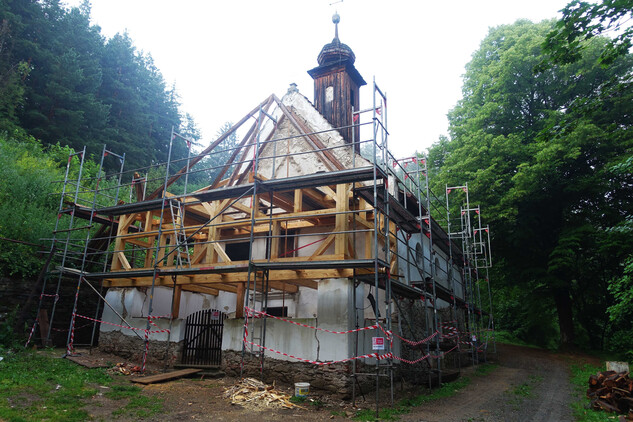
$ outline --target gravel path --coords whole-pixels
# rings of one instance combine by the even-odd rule
[[[451,398],[439,400],[414,409],[411,413],[403,416],[400,420],[415,421],[441,421],[445,422],[460,421],[481,421],[492,422],[503,421],[538,422],[573,421],[569,404],[572,398],[567,365],[560,356],[544,350],[505,345],[499,345],[499,367],[489,375],[473,378],[473,382]]]

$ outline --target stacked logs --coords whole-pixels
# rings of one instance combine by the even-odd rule
[[[633,421],[633,379],[630,378],[628,372],[605,371],[589,377],[589,388],[587,391],[587,396],[591,401],[591,408],[626,415],[624,420]]]

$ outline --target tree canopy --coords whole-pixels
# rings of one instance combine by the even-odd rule
[[[81,8],[65,9],[59,0],[34,1],[0,1],[0,110],[0,130],[11,130],[19,126],[33,136],[50,145],[59,143],[77,149],[87,146],[89,153],[99,153],[104,143],[113,151],[127,154],[126,160],[133,168],[165,160],[172,127],[178,130],[182,121],[177,94],[174,87],[167,87],[162,76],[149,55],[138,52],[127,34],[118,34],[107,41],[101,34],[99,26],[90,25],[90,7],[86,1]],[[178,144],[175,153],[177,157],[186,156],[186,147]]]
[[[633,0],[604,0],[599,3],[593,3],[577,0],[573,0],[561,11],[563,16],[547,36],[544,45],[545,52],[549,55],[544,59],[557,64],[568,64],[579,60],[586,45],[585,41],[597,36],[609,34],[611,36],[606,41],[600,55],[600,63],[607,65],[612,63],[619,57],[628,54],[632,44],[633,28],[629,23],[633,15]]]
[[[613,173],[612,168],[625,159],[633,143],[631,128],[632,104],[630,90],[612,91],[605,97],[600,87],[627,74],[632,64],[631,55],[621,55],[607,67],[601,64],[601,56],[610,41],[601,37],[593,37],[584,44],[581,56],[573,63],[546,67],[535,73],[535,69],[543,60],[543,43],[556,24],[553,20],[536,23],[519,21],[514,24],[492,28],[466,68],[463,87],[463,97],[449,114],[449,139],[443,139],[430,149],[429,157],[436,174],[436,189],[443,189],[444,184],[461,185],[467,182],[489,218],[494,233],[492,249],[497,257],[496,277],[497,311],[502,327],[522,333],[532,341],[544,339],[543,333],[560,332],[560,342],[564,347],[580,343],[586,346],[601,347],[606,331],[615,329],[605,316],[607,307],[614,303],[609,288],[611,281],[623,273],[622,263],[633,247],[630,238],[609,229],[630,213],[631,174]],[[596,95],[601,97],[601,107],[580,107]],[[559,321],[555,327],[550,321]]]

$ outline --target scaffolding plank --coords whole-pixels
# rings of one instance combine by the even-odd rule
[[[189,368],[151,376],[135,378],[131,378],[130,381],[134,383],[139,383],[144,385],[162,382],[175,379],[181,378],[186,376],[195,374],[202,371],[204,369],[196,368]]]

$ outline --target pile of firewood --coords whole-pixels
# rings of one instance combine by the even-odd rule
[[[633,379],[630,378],[628,372],[605,371],[606,372],[600,372],[596,375],[591,375],[589,379],[589,388],[587,391],[587,396],[591,401],[591,408],[626,415],[624,420],[633,421]]]
[[[290,401],[290,395],[278,390],[272,385],[268,385],[258,380],[251,378],[244,378],[225,390],[224,396],[230,399],[232,404],[273,407],[290,408],[296,407],[303,408],[291,402]]]

